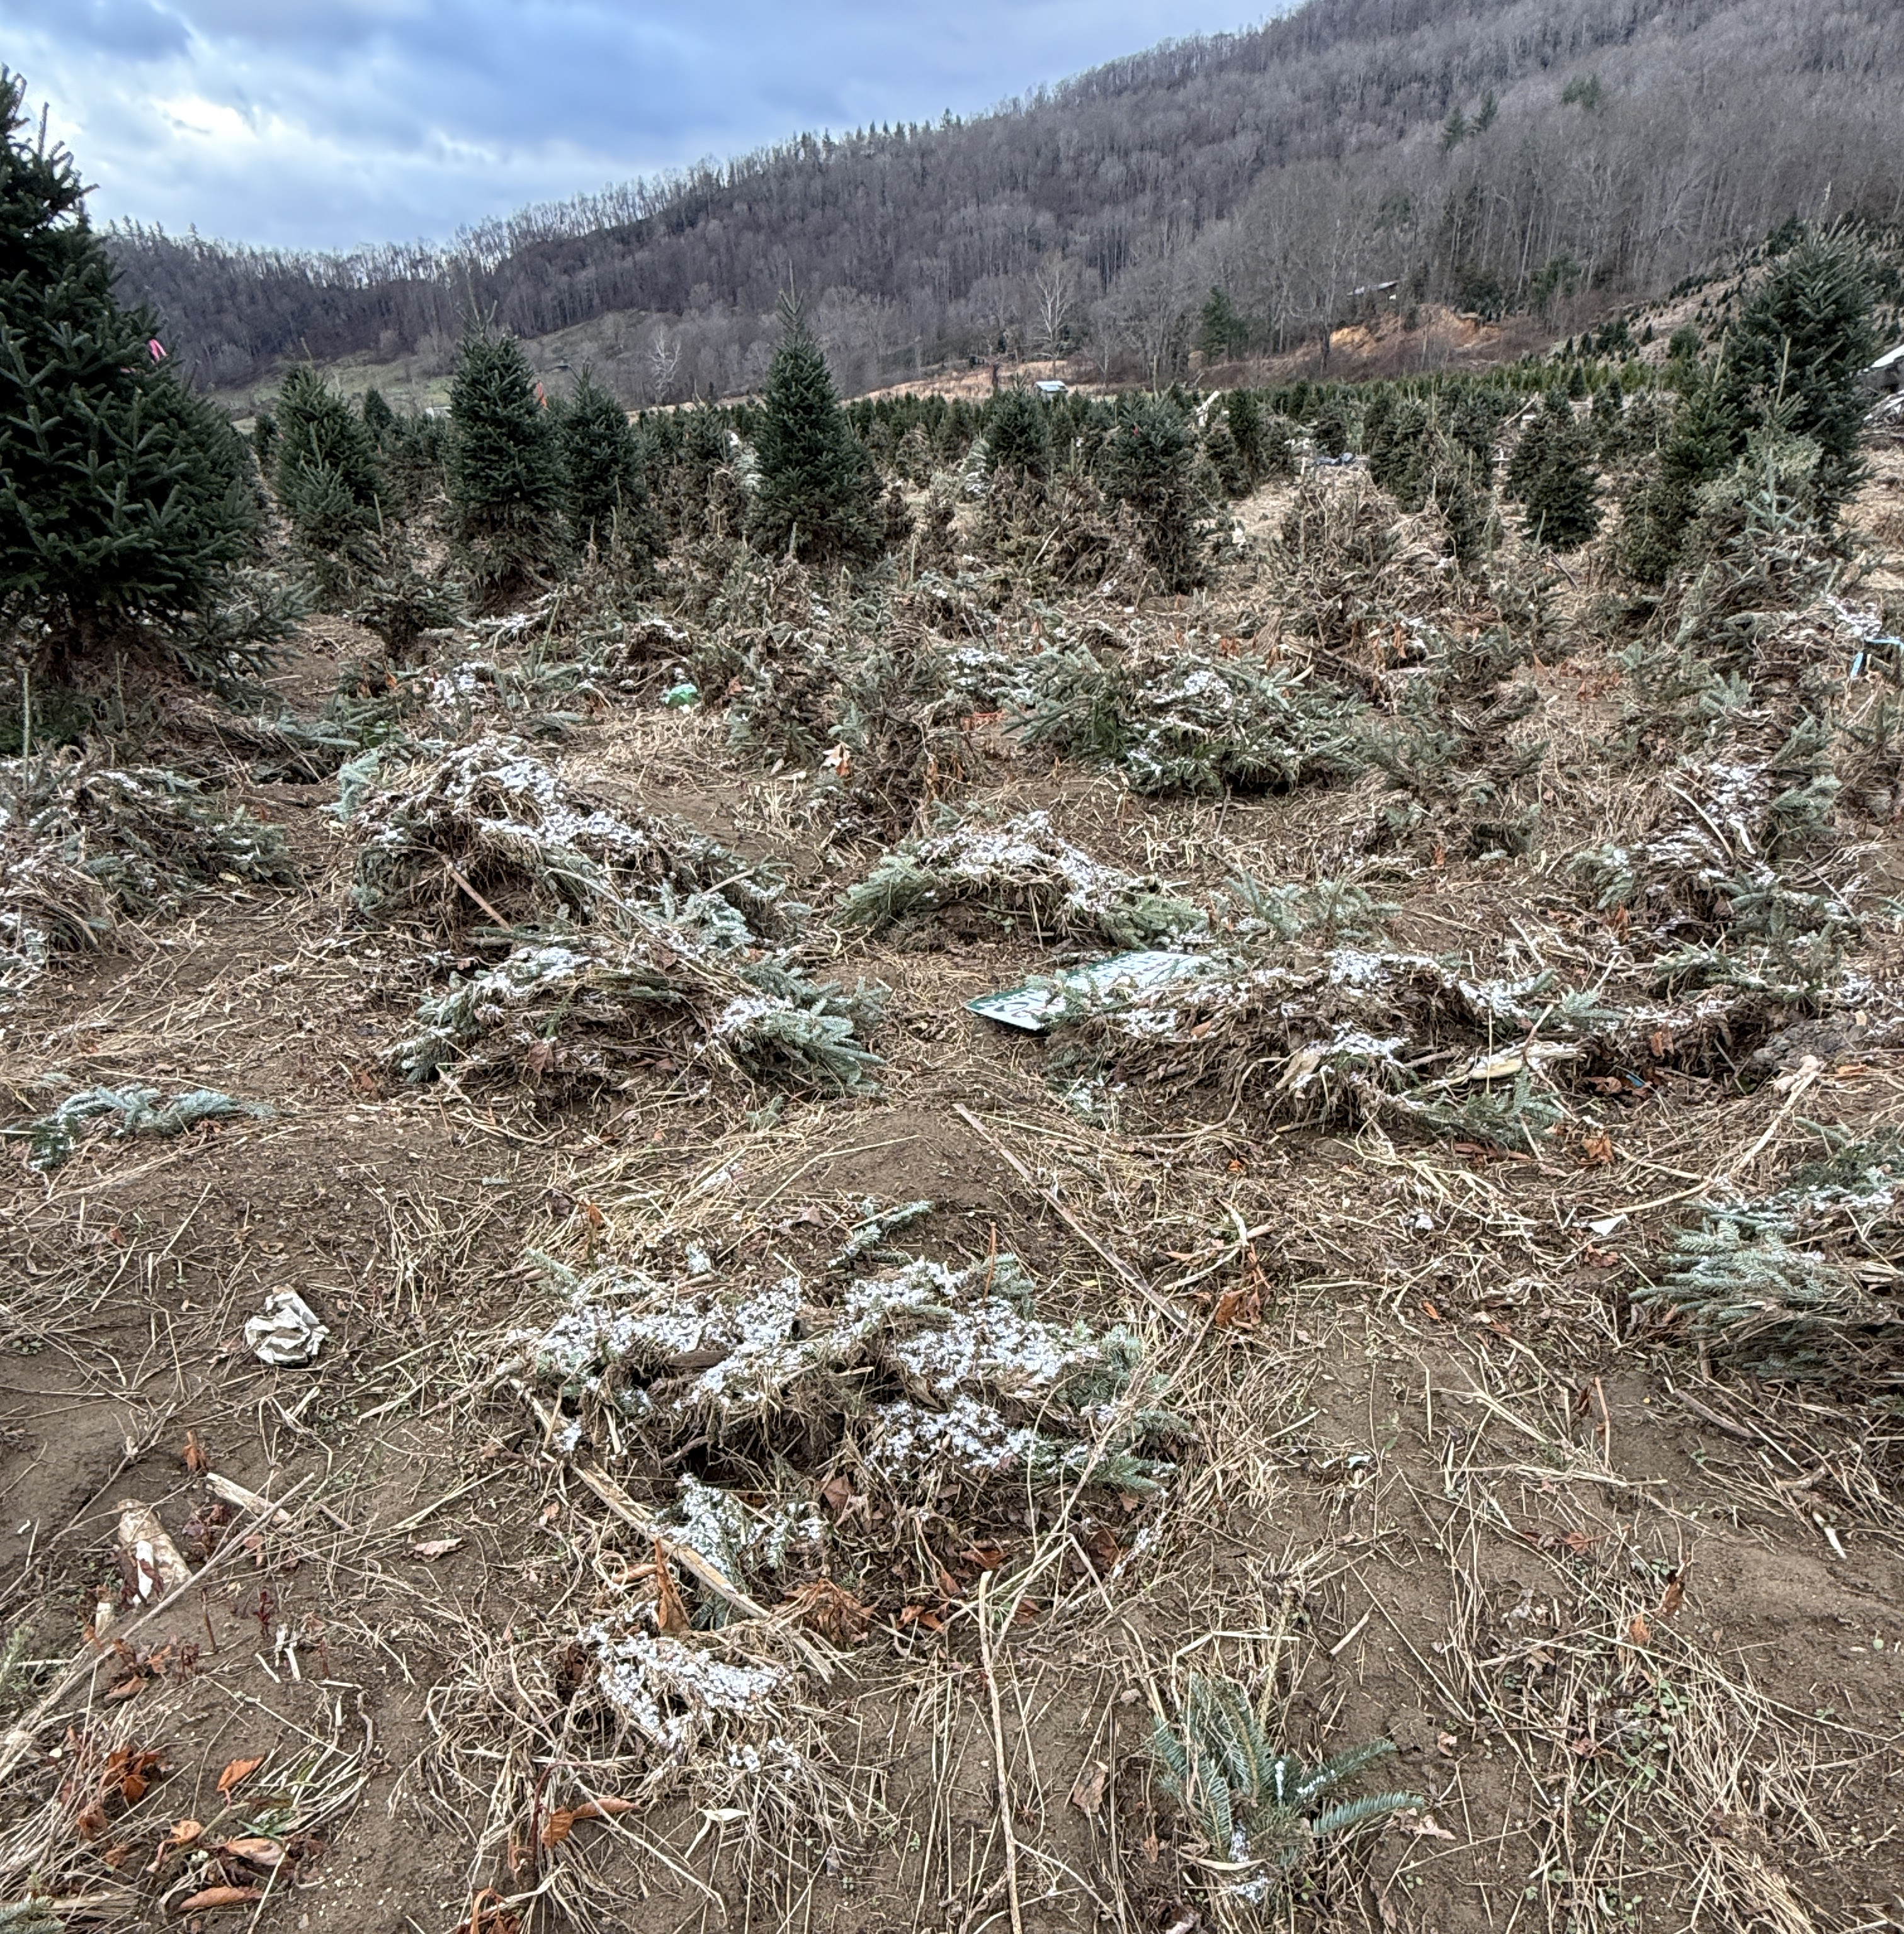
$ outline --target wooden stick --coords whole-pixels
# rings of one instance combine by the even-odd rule
[[[459,869],[445,857],[442,863],[449,877],[478,908],[489,916],[498,927],[506,931],[511,930],[511,924],[474,888]]]
[[[85,1648],[46,1696],[8,1731],[0,1743],[0,1788],[3,1788],[19,1764],[31,1750],[41,1728],[73,1690],[113,1655],[110,1648],[97,1650]],[[208,1578],[242,1547],[243,1519],[230,1528],[218,1550],[200,1569],[166,1594],[125,1628],[122,1637],[137,1632],[190,1591],[201,1587]],[[314,1479],[315,1472],[297,1481],[277,1505],[265,1505],[266,1516],[260,1523],[268,1523],[297,1493]]]
[[[987,1600],[991,1573],[988,1570],[980,1574],[976,1607],[983,1672],[988,1693],[995,1756],[998,1814],[1004,1835],[1008,1896],[1014,1934],[1023,1934],[1023,1921],[1017,1869],[1017,1842],[1013,1821],[1000,1700],[996,1677]]]
[[[830,1683],[833,1676],[832,1663],[800,1632],[777,1620],[691,1546],[676,1540],[606,1473],[577,1463],[573,1466],[577,1475],[616,1516],[654,1541],[672,1559],[745,1617],[776,1625],[823,1680]]]

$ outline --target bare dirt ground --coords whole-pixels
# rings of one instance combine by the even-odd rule
[[[291,842],[294,884],[219,884],[41,980],[2,1024],[13,1120],[41,1112],[48,1080],[219,1089],[273,1111],[161,1141],[95,1135],[49,1173],[6,1149],[0,1559],[13,1658],[0,1898],[42,1893],[60,1925],[499,1934],[505,1929],[998,1930],[1242,1926],[1413,1930],[1869,1929],[1904,1926],[1904,1543],[1896,1410],[1724,1370],[1634,1315],[1636,1273],[1713,1178],[1770,1187],[1803,1157],[1811,1119],[1871,1132],[1904,1125],[1904,1050],[1883,1045],[1765,1066],[1752,1082],[1661,1065],[1631,1077],[1607,1149],[1526,1152],[1276,1116],[1270,1080],[1127,1092],[1110,1121],[1080,1119],[1047,1078],[1050,1047],[964,1008],[1050,961],[1049,941],[982,919],[873,938],[839,929],[828,972],[887,984],[878,1093],[784,1105],[663,1047],[589,1101],[553,1102],[533,1079],[406,1084],[388,1061],[444,932],[362,911],[334,785],[247,782],[245,797]],[[780,1677],[788,1773],[681,1766],[583,1716],[583,1628],[696,1586],[654,1540],[676,1474],[628,1465],[604,1489],[558,1446],[551,1412],[510,1370],[509,1332],[547,1325],[562,1306],[541,1258],[578,1270],[705,1252],[716,1270],[824,1272],[868,1204],[933,1203],[905,1246],[953,1264],[1014,1253],[1053,1306],[1140,1334],[1188,1432],[1160,1492],[1031,1486],[979,1527],[944,1499],[864,1527],[844,1623],[764,1608],[694,1641]],[[1410,1806],[1314,1858],[1258,1912],[1159,1786],[1149,1740],[1198,1670],[1247,1685],[1282,1740],[1315,1753],[1385,1737]],[[1203,900],[1242,870],[1269,881],[1330,871],[1380,785],[1185,800],[996,742],[960,806],[999,819],[1035,809],[1090,855]],[[651,689],[608,701],[543,755],[592,796],[669,812],[784,876],[822,916],[878,849],[815,827],[797,782],[734,750],[718,709],[664,706]],[[1535,664],[1553,744],[1543,847],[1391,877],[1395,944],[1474,956],[1535,935],[1553,958],[1600,944],[1559,878],[1564,852],[1604,835],[1613,809],[1569,767],[1617,719],[1621,676],[1582,618]],[[314,1365],[267,1368],[243,1344],[244,1321],[289,1285],[330,1328]],[[150,1614],[115,1536],[126,1499],[155,1511],[192,1576]],[[362,639],[313,620],[283,689],[311,708]],[[1895,545],[1903,466],[1891,452],[1860,500],[1861,528]],[[1895,831],[1867,825],[1866,875],[1899,872]],[[836,1519],[865,1502],[845,1481],[813,1501]],[[1283,500],[1266,496],[1243,519],[1267,531]]]

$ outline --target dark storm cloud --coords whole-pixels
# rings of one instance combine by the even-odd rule
[[[330,246],[448,231],[515,204],[749,148],[803,131],[961,113],[1170,35],[1236,24],[1228,5],[1144,0],[978,0],[954,12],[848,0],[802,8],[754,0],[701,8],[612,0],[0,0],[12,53],[98,188],[96,210],[260,241]]]

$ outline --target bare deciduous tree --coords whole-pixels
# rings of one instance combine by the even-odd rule
[[[128,289],[165,315],[182,363],[228,384],[256,379],[286,357],[420,353],[474,311],[528,337],[626,315],[666,320],[683,352],[673,393],[740,381],[755,345],[773,340],[774,302],[785,279],[879,303],[885,344],[922,343],[928,360],[1026,336],[1048,348],[1053,333],[1043,273],[1068,261],[1096,282],[1073,310],[1110,297],[1149,369],[1162,366],[1149,297],[1160,252],[1195,264],[1199,301],[1215,280],[1274,342],[1319,333],[1356,287],[1393,277],[1457,306],[1519,306],[1556,287],[1551,265],[1570,258],[1591,301],[1655,292],[1760,239],[1789,213],[1861,212],[1880,221],[1904,215],[1904,9],[1891,0],[1583,0],[1544,8],[1526,0],[1318,0],[1248,34],[1166,44],[985,116],[782,146],[484,224],[440,250],[414,246],[316,257],[249,250],[125,227],[111,236]],[[637,351],[626,386],[654,387]]]
[[[679,337],[664,328],[658,330],[648,345],[648,379],[650,400],[658,404],[671,401],[683,351]]]
[[[1062,354],[1077,300],[1077,273],[1074,264],[1062,256],[1052,255],[1042,260],[1033,277],[1039,348],[1048,359]]]

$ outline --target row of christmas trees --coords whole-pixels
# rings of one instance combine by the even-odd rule
[[[32,130],[19,78],[0,70],[0,628],[23,667],[138,647],[168,652],[199,676],[240,669],[261,635],[206,622],[235,573],[261,554],[267,506],[259,474],[273,486],[323,595],[350,584],[396,583],[399,625],[427,628],[441,604],[394,535],[417,478],[444,480],[456,574],[481,604],[502,605],[574,551],[651,555],[661,539],[638,434],[614,399],[586,375],[553,408],[514,341],[477,330],[462,345],[447,420],[394,415],[374,393],[355,411],[311,369],[293,369],[249,451],[221,413],[174,380],[150,316],[122,307],[71,158]],[[1857,378],[1874,350],[1863,267],[1848,246],[1816,237],[1784,256],[1713,358],[1688,368],[1684,393],[1664,417],[1627,502],[1620,560],[1636,577],[1657,583],[1671,568],[1700,492],[1768,436],[1803,443],[1811,453],[1813,508],[1829,518],[1857,475],[1863,399]],[[908,513],[881,506],[878,468],[837,398],[820,345],[791,302],[762,405],[748,412],[752,480],[734,532],[764,550],[827,562],[870,559]],[[1092,471],[1106,496],[1128,507],[1168,587],[1194,580],[1192,465],[1201,451],[1234,492],[1285,466],[1288,428],[1240,391],[1201,435],[1167,398],[1122,399],[1094,442]],[[1485,536],[1500,411],[1488,394],[1472,393],[1443,413],[1378,389],[1362,409],[1357,435],[1377,478],[1411,508],[1432,493],[1448,511],[1459,549]],[[1557,390],[1524,428],[1504,480],[1535,541],[1565,550],[1592,536],[1601,515],[1593,462],[1618,433],[1622,401],[1604,392],[1586,414]],[[987,468],[1038,481],[1053,468],[1050,408],[1034,396],[1008,393],[987,411]],[[1348,439],[1321,418],[1312,427],[1319,449]],[[711,412],[699,431],[731,443],[734,432]]]

